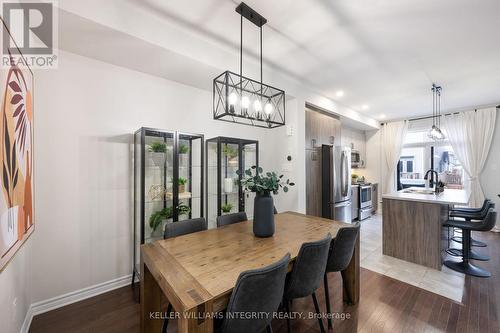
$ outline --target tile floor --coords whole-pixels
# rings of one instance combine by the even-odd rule
[[[361,249],[360,258],[360,265],[364,268],[393,278],[440,295],[461,303],[463,294],[465,275],[453,271],[444,266],[440,272],[436,270],[388,256],[382,254],[382,215],[375,215],[361,222],[361,234],[360,245]]]

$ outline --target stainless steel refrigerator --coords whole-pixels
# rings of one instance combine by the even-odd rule
[[[322,154],[321,158],[322,170],[322,182],[322,217],[344,222],[352,223],[351,214],[351,149],[347,147],[322,145]]]

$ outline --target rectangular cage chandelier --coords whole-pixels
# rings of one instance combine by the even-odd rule
[[[274,128],[285,125],[285,91],[263,83],[262,66],[262,27],[267,21],[267,20],[243,2],[236,8],[236,12],[240,14],[240,73],[238,74],[228,70],[216,77],[213,81],[213,119],[260,127],[269,128]],[[260,28],[260,81],[243,76],[242,71],[243,39],[243,18],[245,18]]]

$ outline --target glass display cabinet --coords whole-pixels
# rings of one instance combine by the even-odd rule
[[[166,224],[186,219],[202,217],[204,211],[203,202],[204,139],[203,135],[148,128],[141,128],[134,133],[134,263],[133,282],[135,275],[139,273],[140,245],[164,238],[164,229]]]
[[[216,228],[216,217],[230,213],[245,211],[250,219],[253,215],[253,205],[255,193],[245,192],[239,184],[241,177],[237,173],[238,169],[243,176],[244,171],[254,165],[258,166],[258,141],[226,137],[216,137],[206,141],[206,149],[207,155],[206,159],[207,169],[206,184],[207,194],[206,215],[209,228]]]

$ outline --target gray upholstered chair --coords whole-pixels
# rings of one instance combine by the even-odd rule
[[[164,234],[164,239],[175,237],[191,233],[207,230],[207,221],[203,218],[197,218],[193,219],[185,220],[166,224]]]
[[[283,296],[286,275],[290,258],[290,254],[286,254],[281,260],[266,267],[242,272],[239,276],[230,298],[224,319],[220,328],[220,332],[227,333],[239,332],[258,333],[267,328],[267,332],[273,332],[270,325],[274,314],[278,309]],[[244,319],[240,317],[226,315],[233,313],[241,313],[260,314],[258,318]]]
[[[324,282],[325,298],[327,311],[331,315],[331,309],[328,282],[328,272],[337,272],[345,270],[351,261],[357,238],[359,235],[360,227],[359,222],[350,227],[342,228],[337,232],[336,238],[332,240],[329,255],[324,276]],[[334,327],[330,315],[328,317],[328,329],[330,330]]]
[[[221,227],[222,226],[240,222],[246,221],[248,220],[246,212],[237,212],[239,213],[235,213],[219,216],[217,218],[217,227]]]
[[[164,239],[175,237],[192,233],[207,230],[207,221],[203,218],[197,218],[175,222],[169,223],[166,224],[164,232]],[[162,332],[165,333],[167,332],[168,324],[168,316],[164,319],[163,325]],[[170,314],[173,309],[170,301],[167,308],[167,313]]]
[[[319,287],[325,272],[332,237],[330,233],[323,239],[315,242],[304,243],[300,249],[292,270],[287,279],[284,294],[284,304],[287,312],[290,313],[290,304],[293,299],[309,296],[313,296],[312,297],[317,315],[320,311],[315,292]],[[324,326],[321,318],[318,314],[318,319],[321,332],[325,332]],[[289,315],[287,318],[288,331],[291,331]]]

